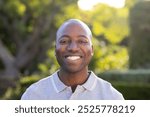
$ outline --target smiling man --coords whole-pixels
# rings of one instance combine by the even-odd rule
[[[90,62],[93,55],[93,47],[91,39],[92,39],[92,34],[90,30],[86,24],[81,21],[77,19],[70,19],[60,26],[60,27],[57,32],[56,37],[56,42],[55,51],[57,60],[60,66],[60,69],[51,75],[46,78],[45,78],[30,86],[23,95],[21,99],[33,100],[37,99],[48,100],[98,100],[122,100],[124,99],[121,93],[120,93],[115,89],[111,86],[111,84],[97,77],[93,72],[88,70],[88,66]]]

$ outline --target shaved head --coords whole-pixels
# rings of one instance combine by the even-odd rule
[[[58,30],[57,29],[56,37],[56,41],[61,37],[63,32],[65,29],[66,28],[70,25],[78,25],[84,29],[87,34],[87,35],[91,42],[92,36],[92,35],[91,31],[87,25],[83,22],[81,20],[75,19],[70,19],[68,20],[62,24]]]

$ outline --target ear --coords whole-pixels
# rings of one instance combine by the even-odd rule
[[[94,53],[93,44],[91,47],[92,48],[92,52],[91,54],[93,57]]]

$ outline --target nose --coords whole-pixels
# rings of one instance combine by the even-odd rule
[[[78,51],[79,47],[78,49],[78,44],[75,42],[70,42],[70,44],[68,46],[68,51],[74,51],[72,52]]]

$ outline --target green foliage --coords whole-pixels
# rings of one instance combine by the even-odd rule
[[[0,98],[0,99],[4,99],[7,100],[5,99],[17,100],[18,99],[19,100],[20,99],[22,95],[29,86],[39,80],[40,80],[41,76],[41,75],[36,74],[36,75],[21,77],[23,78],[19,80],[21,81],[18,81],[16,87],[14,88],[8,88],[4,95],[1,97]]]
[[[136,84],[123,83],[119,83],[115,82],[117,83],[113,83],[113,85],[117,90],[121,92],[126,100],[150,100],[150,84],[143,84],[139,83],[141,84],[134,83]]]
[[[92,28],[93,35],[100,40],[102,39],[98,37],[104,36],[103,37],[103,39],[107,40],[109,43],[113,44],[117,44],[121,42],[128,34],[129,33],[128,28],[128,23],[127,19],[128,15],[128,9],[126,7],[121,9],[116,9],[108,6],[106,5],[100,4],[96,6],[94,10],[89,13],[90,17],[89,21],[90,25]]]
[[[133,70],[129,69],[131,70],[121,70],[123,71],[119,70],[113,70],[105,72],[99,74],[99,78],[100,77],[107,80],[111,82],[114,81],[120,81],[128,83],[150,83],[150,70],[148,69],[149,70],[143,69]]]
[[[131,32],[130,47],[130,63],[130,68],[150,68],[150,52],[149,54],[150,46],[150,14],[149,14],[146,12],[150,10],[150,1],[145,1],[141,2],[137,2],[137,4],[131,9],[130,14],[130,27]]]
[[[57,25],[58,28],[65,20],[72,18],[75,18],[80,19],[79,10],[77,6],[77,4],[72,4],[70,5],[69,5],[65,7],[64,6],[63,12],[65,12],[65,14],[57,15],[55,18]]]
[[[3,10],[3,12],[6,12],[11,10],[11,12],[8,12],[11,14],[7,14],[11,17],[14,18],[14,16],[18,15],[17,16],[21,15],[20,16],[24,14],[26,9],[25,5],[19,0],[13,0],[15,1],[9,0],[3,0],[2,2],[1,0],[0,7],[1,5],[1,10]],[[2,5],[5,4],[5,6]]]
[[[101,41],[100,42],[97,40],[93,39],[94,51],[94,55],[91,62],[90,67],[90,69],[96,72],[97,73],[98,73],[109,70],[118,69],[127,69],[128,61],[128,53],[126,48],[124,47],[119,46],[115,45],[104,46],[106,45]]]
[[[40,71],[40,73],[44,75],[44,76],[49,75],[55,72],[59,67],[59,66],[56,59],[55,54],[55,50],[54,46],[48,50],[47,53],[48,58],[42,63],[39,64],[38,67]]]
[[[119,71],[112,71],[106,72],[99,74],[99,78],[100,77],[112,83],[113,86],[122,93],[125,99],[130,100],[144,100],[148,99],[149,101],[150,97],[150,91],[149,93],[150,87],[150,70],[146,70],[143,69],[139,70],[135,70]]]

